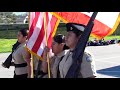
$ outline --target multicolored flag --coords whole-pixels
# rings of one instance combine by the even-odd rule
[[[105,38],[104,37],[112,34],[116,29],[119,24],[120,19],[119,12],[98,12],[98,13],[94,22],[94,26],[92,31],[91,34],[93,36],[99,39]],[[79,23],[82,24],[87,25],[88,22],[93,12],[53,12],[55,13],[51,13],[53,14],[57,17],[61,19],[61,21],[62,19],[64,23],[71,22]]]
[[[49,48],[51,47],[52,39],[56,32],[57,27],[60,21],[57,17],[53,16],[51,13],[47,12],[30,12],[29,23],[29,32],[27,46],[26,46],[27,48],[31,53],[36,55],[40,57],[42,61],[42,56],[44,48],[46,44],[46,41]],[[45,34],[45,29],[44,25],[46,21],[46,26],[47,40]],[[46,17],[45,21],[46,20],[45,22],[44,20],[44,14]]]

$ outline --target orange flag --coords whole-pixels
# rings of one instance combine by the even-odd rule
[[[116,29],[119,24],[119,12],[98,12],[98,13],[94,22],[94,26],[92,31],[91,34],[93,36],[99,39],[105,38],[104,37],[112,34]],[[73,22],[82,24],[87,25],[88,22],[93,12],[53,12],[55,13],[51,13],[53,14],[57,17],[61,19],[64,23]]]

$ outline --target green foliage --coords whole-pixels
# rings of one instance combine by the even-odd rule
[[[0,25],[0,38],[10,38],[8,39],[12,38],[10,39],[16,38],[17,33],[20,29],[24,28],[28,29],[28,24],[2,24],[4,25]],[[59,34],[64,34],[65,36],[66,32],[66,28],[64,23],[60,23],[57,29],[57,30],[56,34],[61,33]],[[112,35],[120,35],[120,24],[116,30]]]
[[[16,21],[16,16],[17,15],[13,14],[13,12],[0,12],[0,23],[4,23],[8,24],[9,23],[15,23]]]
[[[19,30],[23,28],[28,28],[28,24],[10,24],[8,25],[0,25],[0,53],[3,52],[11,52],[12,46],[17,40],[16,38],[17,38],[18,29]],[[58,26],[56,34],[61,34],[66,35],[66,28],[64,23],[60,23],[62,24],[58,24],[60,25]],[[116,34],[114,35],[113,33],[113,36],[109,36],[105,37],[105,40],[109,40],[114,39],[116,38],[120,40],[120,36]],[[90,37],[89,40],[92,40],[93,38],[94,37]],[[120,31],[119,28],[117,32]]]
[[[28,28],[28,24],[3,24],[5,25],[0,25],[0,38],[3,39],[1,38],[6,39],[15,39],[19,30],[23,28],[29,29]]]
[[[66,31],[65,23],[60,23],[57,29],[56,35],[57,34],[61,34],[66,35],[67,32]]]
[[[17,36],[18,30],[3,30],[5,31],[0,31],[0,38],[3,39],[13,39],[17,38]]]
[[[109,40],[116,39],[120,40],[120,36],[118,35],[110,35],[112,36],[107,36],[103,39],[105,40]],[[95,38],[90,36],[89,39],[89,41],[94,39]]]
[[[28,29],[28,24],[1,24],[0,27],[0,31],[5,30],[18,30],[24,28]]]

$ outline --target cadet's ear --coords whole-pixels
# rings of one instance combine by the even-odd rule
[[[23,36],[26,38],[27,40],[27,36]]]
[[[61,43],[62,46],[66,45],[64,44],[66,43]]]

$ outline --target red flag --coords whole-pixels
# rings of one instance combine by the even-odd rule
[[[92,31],[91,34],[93,36],[98,38],[99,39],[103,38],[108,35],[112,34],[116,29],[119,24],[119,19],[118,15],[119,17],[119,12],[98,12],[98,13],[94,22],[94,26]],[[92,12],[54,12],[53,14],[57,17],[61,19],[62,20],[64,20],[62,21],[66,23],[69,22],[73,22],[82,24],[87,25],[88,22],[92,14]]]
[[[44,27],[44,12],[30,12],[30,17],[29,28],[29,32],[27,46],[28,50],[32,53],[37,55],[41,57],[45,46],[46,44],[46,39]],[[60,20],[51,14],[52,13],[47,12],[45,13],[46,15],[46,26],[47,30],[46,28],[47,34],[47,41],[49,49],[51,47],[52,39],[56,32],[57,27],[60,21]]]

